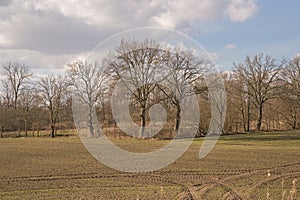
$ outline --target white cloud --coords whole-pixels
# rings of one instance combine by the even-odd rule
[[[204,0],[200,1],[196,0],[147,0],[143,1],[131,0],[126,1],[112,0],[111,1],[99,0],[80,1],[78,0],[66,0],[62,1],[58,0],[52,0],[50,1],[27,1],[26,7],[31,9],[38,10],[45,12],[57,12],[67,17],[79,19],[90,25],[100,25],[111,26],[115,25],[127,28],[126,27],[134,25],[158,25],[170,28],[177,28],[192,25],[195,21],[210,20],[220,18],[227,15],[232,21],[244,21],[253,15],[254,15],[258,8],[256,0],[225,0],[221,1],[217,0]]]
[[[229,17],[232,21],[244,21],[246,20],[255,14],[258,10],[259,9],[256,0],[231,0],[231,2],[228,6],[227,11],[227,13]]]
[[[223,48],[230,49],[236,49],[238,47],[234,44],[228,43],[230,44],[225,45],[225,47]]]
[[[81,54],[72,54],[66,55],[67,54],[58,55],[49,55],[41,53],[36,51],[23,49],[0,49],[0,64],[3,64],[9,62],[15,62],[22,63],[26,65],[31,67],[31,69],[41,71],[51,72],[55,72],[63,69],[65,64],[70,62],[74,60],[79,57],[84,57],[87,53],[85,52]]]
[[[215,52],[210,52],[208,53],[209,55],[213,60],[215,62],[219,61],[222,57],[217,53]]]
[[[38,12],[46,14],[53,13],[59,14],[69,18],[80,20],[89,25],[105,25],[106,28],[113,27],[124,27],[140,25],[157,25],[166,26],[170,28],[176,28],[193,24],[196,21],[209,20],[221,18],[227,16],[234,21],[244,21],[253,15],[258,9],[256,0],[225,0],[221,1],[217,0],[175,0],[144,0],[146,1],[130,0],[125,1],[113,0],[109,1],[103,0],[91,0],[87,1],[71,0],[50,0],[46,1],[42,0],[38,0],[34,1],[30,0],[14,0],[10,7],[27,12]]]
[[[51,67],[62,63],[61,60],[67,60],[62,55],[77,55],[88,51],[104,39],[113,34],[126,29],[147,26],[159,26],[171,28],[182,31],[189,32],[197,23],[209,20],[215,20],[227,18],[232,21],[243,21],[254,15],[258,8],[255,0],[204,0],[200,1],[196,0],[147,0],[143,1],[135,0],[129,0],[125,1],[115,0],[108,1],[104,0],[90,0],[86,1],[74,0],[5,0],[0,5],[0,60],[4,60],[17,56],[24,61],[32,60],[33,66],[38,64]]]

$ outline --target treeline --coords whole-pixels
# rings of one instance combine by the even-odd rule
[[[1,81],[2,85],[1,90],[0,113],[0,118],[1,138],[4,132],[17,132],[17,136],[21,136],[21,132],[27,137],[29,133],[27,132],[31,130],[31,135],[38,135],[41,130],[51,130],[51,136],[54,137],[56,129],[67,129],[74,128],[72,116],[71,102],[71,98],[70,94],[67,90],[67,84],[65,76],[51,75],[47,75],[39,76],[32,73],[29,67],[18,63],[5,63],[1,69]]]
[[[266,131],[276,130],[299,129],[300,121],[300,100],[300,89],[300,57],[297,56],[292,59],[285,59],[277,60],[269,55],[265,55],[261,53],[252,57],[247,56],[243,63],[234,64],[235,67],[233,72],[227,74],[224,79],[226,87],[228,104],[226,124],[225,128],[226,132],[240,132],[238,131],[248,132],[254,130],[268,130]]]
[[[54,75],[37,75],[32,73],[29,66],[18,63],[6,63],[1,66],[1,78],[0,119],[1,137],[9,132],[14,132],[18,135],[35,135],[42,130],[49,130],[49,136],[54,137],[57,130],[75,129],[72,108],[72,96],[85,104],[86,114],[83,118],[87,119],[86,127],[92,137],[97,136],[97,129],[94,122],[95,118],[92,113],[95,108],[97,115],[97,119],[105,130],[109,131],[113,129],[122,134],[115,119],[112,104],[115,87],[120,80],[125,88],[132,88],[121,98],[128,98],[130,116],[135,123],[139,125],[138,137],[145,137],[145,128],[150,122],[149,111],[152,106],[160,102],[168,115],[163,130],[158,137],[163,138],[173,137],[180,128],[182,113],[181,106],[184,99],[189,96],[196,94],[200,108],[200,115],[198,135],[207,135],[211,118],[211,108],[212,96],[209,89],[213,81],[206,81],[208,72],[212,74],[210,66],[205,59],[198,58],[193,51],[180,47],[171,47],[159,42],[148,39],[143,41],[122,41],[113,51],[108,53],[104,59],[92,62],[79,60],[67,64],[66,74]],[[234,63],[234,70],[229,72],[222,72],[221,76],[226,92],[226,105],[219,111],[226,113],[223,130],[224,134],[232,132],[247,132],[257,130],[275,130],[296,129],[300,128],[300,57],[277,60],[269,55],[259,54],[252,57],[247,56],[243,63]]]

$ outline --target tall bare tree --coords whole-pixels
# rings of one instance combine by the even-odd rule
[[[300,98],[300,56],[296,56],[291,60],[289,60],[287,64],[283,69],[280,77],[281,81],[281,86],[282,92],[280,96],[282,100],[283,100],[285,105],[284,105],[287,109],[288,113],[283,113],[286,119],[288,124],[290,124],[293,129],[296,129],[298,126],[298,118],[300,110],[300,102],[299,104]]]
[[[14,63],[8,62],[2,66],[1,72],[2,76],[2,81],[4,88],[4,94],[6,102],[7,108],[6,113],[8,113],[12,114],[11,119],[6,120],[10,125],[13,130],[17,127],[19,136],[21,135],[20,131],[21,127],[20,120],[21,117],[17,107],[19,102],[19,98],[21,94],[23,89],[27,86],[30,81],[32,74],[29,70],[27,66],[18,63]]]
[[[247,55],[245,62],[238,65],[237,69],[240,73],[241,78],[245,81],[244,87],[245,91],[253,101],[253,103],[257,109],[257,123],[256,127],[259,131],[261,128],[263,116],[263,109],[266,102],[271,99],[277,97],[278,93],[278,84],[276,84],[278,74],[284,64],[284,60],[280,63],[276,63],[274,58],[268,55],[264,55],[263,53],[256,55],[252,58]]]
[[[13,105],[14,109],[17,109],[18,99],[21,91],[26,85],[30,80],[32,76],[32,74],[26,66],[18,63],[6,63],[8,64],[4,64],[2,70],[2,74],[4,77],[3,81],[5,85],[7,92],[6,96],[8,99],[8,101],[11,101]],[[11,95],[12,100],[9,100],[9,99]]]
[[[241,121],[243,125],[243,128],[245,132],[249,132],[250,130],[251,118],[251,114],[253,105],[250,93],[249,84],[249,83],[246,78],[244,69],[242,65],[243,64],[236,65],[235,63],[235,68],[236,68],[233,73],[233,77],[231,81],[231,88],[228,88],[228,94],[233,95],[235,104],[234,102],[235,107],[239,110],[241,117]]]
[[[157,78],[160,70],[160,65],[163,58],[162,54],[163,52],[160,48],[160,43],[156,41],[149,39],[141,41],[133,40],[129,41],[125,40],[122,40],[120,46],[116,48],[116,49],[112,56],[108,61],[110,70],[108,73],[112,76],[118,80],[122,80],[126,88],[129,92],[129,96],[133,97],[135,101],[138,105],[140,109],[140,137],[143,138],[146,124],[146,113],[148,109],[152,106],[150,100],[150,96],[153,91],[158,83],[161,79]]]
[[[20,98],[19,107],[18,112],[20,112],[20,121],[25,124],[24,125],[25,137],[29,136],[28,135],[29,121],[30,118],[33,118],[33,112],[31,112],[37,105],[38,107],[38,98],[33,89],[28,88],[21,93]]]
[[[169,98],[176,109],[174,131],[177,133],[179,129],[181,118],[181,103],[184,98],[188,96],[198,94],[202,92],[207,91],[207,86],[203,86],[200,82],[203,78],[203,74],[207,72],[207,67],[202,59],[197,59],[193,54],[191,50],[186,50],[178,48],[172,50],[164,51],[163,57],[164,57],[163,61],[167,67],[166,69],[166,73],[169,76],[165,79],[168,81],[169,87],[167,88],[161,87],[159,84],[158,86],[165,95]]]
[[[88,124],[90,135],[91,137],[95,137],[94,125],[93,124],[94,119],[93,110],[94,107],[105,90],[104,79],[105,81],[105,75],[102,70],[101,66],[97,62],[93,63],[89,63],[86,61],[76,61],[68,64],[68,73],[69,83],[68,83],[71,88],[71,92],[81,101],[88,106]]]
[[[66,79],[60,76],[48,75],[44,77],[40,77],[36,84],[37,84],[37,91],[41,98],[41,99],[48,110],[49,112],[49,117],[51,129],[51,137],[55,137],[56,126],[59,119],[59,116],[61,112],[61,108],[67,91],[66,88]]]

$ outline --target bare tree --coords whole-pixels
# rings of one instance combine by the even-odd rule
[[[248,80],[246,78],[243,66],[242,64],[236,65],[235,63],[235,70],[233,73],[233,77],[231,85],[231,88],[228,88],[228,93],[234,97],[234,104],[235,106],[239,111],[241,115],[241,121],[243,125],[243,128],[245,132],[249,132],[250,130],[251,118],[252,107],[253,107],[250,93],[249,84]]]
[[[3,81],[5,85],[7,93],[6,96],[9,103],[12,102],[14,109],[17,109],[18,99],[19,96],[21,91],[29,81],[32,76],[32,74],[26,66],[16,63],[15,64],[11,63],[6,63],[8,64],[3,65],[2,74],[4,77]],[[11,100],[9,99],[12,98]]]
[[[283,113],[286,119],[288,124],[290,124],[293,129],[296,129],[298,125],[298,117],[300,109],[300,102],[299,104],[300,96],[300,57],[298,55],[291,60],[287,63],[287,64],[283,69],[280,77],[281,81],[281,86],[282,92],[280,96],[282,100],[283,100],[285,105],[284,106],[288,112]]]
[[[244,63],[239,64],[237,69],[240,73],[241,78],[245,81],[245,93],[247,93],[253,102],[258,111],[257,121],[257,125],[256,127],[259,131],[261,128],[263,116],[263,109],[266,102],[271,99],[277,97],[278,93],[278,84],[274,83],[277,81],[277,76],[281,69],[284,63],[284,61],[278,64],[275,61],[275,59],[268,55],[263,55],[262,53],[250,58],[248,55]]]
[[[29,136],[28,135],[29,122],[29,118],[33,118],[33,113],[31,112],[34,108],[34,107],[38,105],[38,99],[33,89],[26,89],[21,93],[20,98],[19,107],[18,112],[20,112],[20,121],[25,124],[24,125],[25,137]]]
[[[89,63],[86,61],[76,61],[68,64],[69,69],[68,70],[69,86],[71,86],[71,92],[81,101],[88,106],[88,124],[90,135],[91,137],[95,137],[95,133],[93,123],[94,119],[93,114],[93,109],[95,105],[99,100],[99,99],[104,92],[105,88],[104,82],[105,78],[104,74],[101,68],[97,62],[93,63]]]
[[[170,88],[165,88],[158,85],[162,92],[169,98],[176,109],[174,131],[177,133],[179,129],[181,118],[181,103],[184,98],[188,96],[198,94],[202,92],[207,91],[207,86],[203,86],[200,82],[203,78],[203,74],[207,72],[207,69],[204,61],[196,58],[193,54],[191,50],[185,50],[178,48],[173,49],[175,50],[169,50],[164,52],[164,62],[167,67],[166,72],[168,76],[167,80]]]
[[[19,137],[21,135],[20,128],[21,128],[20,119],[21,118],[20,114],[17,109],[17,108],[19,101],[18,101],[22,91],[28,84],[30,81],[31,76],[32,78],[32,74],[26,66],[18,63],[12,63],[8,62],[2,66],[1,72],[2,76],[2,81],[4,88],[4,93],[3,93],[7,107],[5,111],[6,113],[12,115],[6,120],[5,120],[7,123],[6,127],[10,127],[11,130],[15,130],[17,126],[18,133]]]
[[[11,107],[13,104],[13,98],[12,91],[9,86],[9,83],[6,81],[2,80],[3,84],[3,89],[2,93],[3,103],[4,103],[6,107]]]
[[[140,109],[140,137],[143,138],[146,124],[146,111],[152,106],[150,100],[151,93],[152,93],[159,81],[157,78],[160,68],[159,68],[163,58],[162,54],[163,52],[160,48],[160,43],[151,39],[147,39],[143,41],[138,41],[134,40],[130,41],[122,40],[120,46],[116,48],[116,49],[108,60],[109,66],[109,72],[107,72],[117,80],[121,80],[124,84],[126,88],[129,92],[129,96],[133,97],[135,101],[138,105]]]
[[[56,125],[58,121],[60,113],[61,113],[61,109],[66,93],[66,79],[60,76],[48,75],[44,77],[40,77],[36,84],[38,85],[37,91],[41,98],[41,99],[48,110],[49,112],[49,117],[51,129],[51,137],[55,137]]]

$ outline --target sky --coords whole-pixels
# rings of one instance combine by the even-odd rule
[[[281,0],[158,0],[129,0],[125,1],[119,0],[89,0],[83,1],[71,0],[0,0],[0,64],[8,62],[17,62],[25,64],[33,71],[38,73],[61,72],[65,70],[65,64],[77,58],[85,55],[99,43],[112,35],[129,29],[152,26],[173,29],[187,34],[203,46],[215,60],[222,70],[232,69],[232,62],[242,62],[247,55],[253,56],[260,52],[268,54],[279,60],[283,57],[291,58],[300,53],[300,1],[296,0],[285,1]]]

